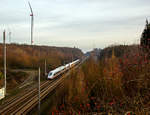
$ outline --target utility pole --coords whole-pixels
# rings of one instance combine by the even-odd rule
[[[5,83],[4,90],[4,94],[6,97],[6,45],[5,40],[6,42],[5,38],[6,36],[5,35],[5,31],[4,29],[3,35],[3,39],[4,51],[4,77],[5,81],[4,85]]]
[[[34,21],[34,16],[32,8],[30,2],[28,2],[30,8],[31,14],[30,13],[31,19],[31,46],[33,43],[33,33]]]
[[[73,50],[72,52],[72,63],[73,61]]]
[[[47,64],[46,63],[46,58],[45,60],[45,77],[47,75],[47,71],[46,68]]]
[[[39,104],[38,102],[39,106],[38,104],[39,115],[40,115],[40,66],[39,69],[39,73],[38,86],[38,98]]]

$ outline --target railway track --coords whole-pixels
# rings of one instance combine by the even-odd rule
[[[15,98],[9,101],[9,103],[7,103],[7,104],[3,106],[4,107],[0,109],[0,114],[5,114],[3,115],[7,114],[11,114],[14,110],[18,108],[18,106],[19,106],[23,103],[28,100],[33,96],[36,95],[37,91],[38,92],[37,88],[34,88],[34,89],[30,91],[25,93],[25,94]],[[45,87],[47,87],[45,86],[50,84],[50,81],[47,81],[45,82],[42,84],[41,84],[40,88],[41,86],[41,90]]]
[[[32,97],[32,98],[22,105],[12,113],[14,114],[18,113],[16,114],[23,114],[21,113],[27,114],[31,109],[32,108],[38,104],[38,96],[36,95]],[[65,77],[62,77],[59,79],[55,82],[54,82],[50,85],[42,90],[41,93],[40,98],[41,100],[47,96],[49,92],[50,92],[56,88],[58,84],[60,84],[64,78]]]
[[[10,100],[7,104],[3,105],[0,109],[0,114],[4,115],[8,114],[12,114],[12,115],[16,114],[20,115],[21,114],[26,114],[34,108],[38,103],[38,91],[37,87],[33,88],[32,89],[32,90],[25,92],[21,95]],[[65,79],[67,75],[65,74],[69,74],[68,70],[63,70],[57,78],[58,79],[55,79],[51,81],[48,80],[42,83],[40,87],[41,91],[40,97],[41,101],[43,99],[52,91]],[[77,64],[79,65],[74,66],[71,70],[76,68],[81,64]]]

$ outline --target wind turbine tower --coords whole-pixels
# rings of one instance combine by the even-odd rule
[[[31,46],[33,43],[33,33],[34,21],[34,16],[32,8],[30,2],[28,2],[30,8],[31,14],[30,13],[31,19]]]

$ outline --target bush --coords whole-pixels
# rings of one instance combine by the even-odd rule
[[[0,71],[0,80],[4,77],[2,73]]]
[[[85,63],[82,66],[77,73],[72,73],[70,78],[65,84],[65,91],[62,89],[65,93],[58,97],[61,100],[65,100],[55,105],[58,111],[62,112],[62,111],[67,113],[69,111],[73,113],[77,113],[102,112],[118,114],[125,113],[131,109],[132,113],[141,114],[145,114],[149,112],[150,92],[150,61],[147,56],[147,55],[142,52],[138,47],[134,47],[130,46],[133,48],[128,50],[124,50],[124,54],[120,56],[116,57],[114,52],[111,57],[106,57],[102,60],[96,62],[92,57]],[[59,106],[64,105],[63,109]]]

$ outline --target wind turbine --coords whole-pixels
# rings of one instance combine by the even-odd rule
[[[31,17],[31,46],[33,43],[33,33],[34,21],[34,16],[32,8],[30,2],[28,2],[31,13],[30,15]]]
[[[34,20],[34,16],[32,8],[30,2],[28,2],[30,8],[31,14],[30,13],[31,19],[31,47],[33,43],[33,32]],[[39,68],[39,77],[38,82],[39,80],[38,85],[38,103],[39,101],[38,105],[39,115],[40,115],[40,92],[41,94],[40,89],[40,66]],[[32,49],[32,51],[33,51],[33,50]]]

